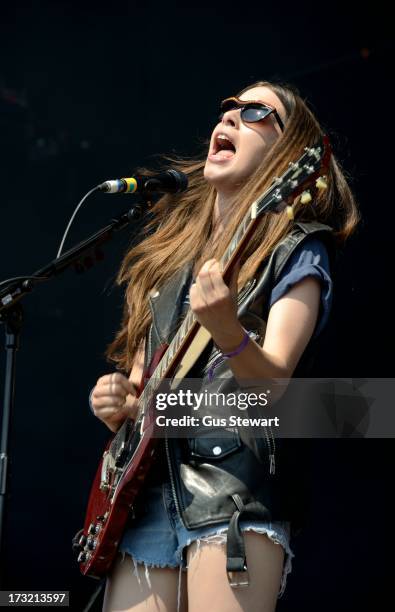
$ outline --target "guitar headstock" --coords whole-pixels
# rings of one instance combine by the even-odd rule
[[[331,148],[328,136],[324,136],[317,144],[312,147],[305,147],[303,155],[295,162],[290,162],[288,168],[281,177],[276,177],[272,185],[269,190],[261,199],[256,202],[256,214],[257,216],[269,210],[279,213],[287,206],[287,214],[293,219],[292,203],[298,195],[302,194],[301,203],[308,203],[312,199],[309,190],[314,184],[317,189],[327,189],[326,174],[329,167],[329,162],[331,154]]]

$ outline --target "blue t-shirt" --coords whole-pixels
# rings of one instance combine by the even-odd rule
[[[276,284],[272,290],[269,302],[269,308],[288,291],[295,284],[307,276],[311,276],[317,278],[321,284],[321,294],[320,307],[317,321],[312,338],[317,337],[323,330],[328,320],[332,304],[333,286],[332,280],[330,276],[330,270],[328,252],[323,242],[312,236],[307,238],[297,247],[287,262]]]
[[[269,308],[289,291],[291,287],[304,278],[308,276],[312,276],[319,279],[321,286],[321,294],[320,307],[317,321],[312,338],[317,337],[323,330],[328,320],[332,303],[333,284],[330,275],[329,259],[327,250],[323,242],[313,236],[305,239],[295,250],[288,260],[281,273],[277,282],[272,290],[269,301]],[[184,306],[189,304],[189,285],[187,284],[183,301]]]

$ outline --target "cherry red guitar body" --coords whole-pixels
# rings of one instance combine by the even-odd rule
[[[105,449],[93,482],[89,498],[83,531],[79,538],[80,550],[78,560],[82,574],[100,578],[107,574],[112,565],[127,521],[133,514],[133,508],[153,460],[158,438],[154,436],[155,424],[152,406],[149,406],[142,428],[137,420],[135,425],[131,419],[125,429],[125,437],[114,446],[114,440],[110,440]],[[147,381],[167,349],[167,344],[157,350],[147,371],[143,376],[143,380]],[[139,390],[140,395],[144,387],[143,383]]]

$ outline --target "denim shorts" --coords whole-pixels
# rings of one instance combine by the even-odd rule
[[[152,484],[144,488],[143,498],[144,506],[139,516],[128,523],[118,548],[124,559],[126,554],[131,555],[134,565],[134,574],[141,585],[141,580],[138,569],[137,563],[145,564],[145,579],[151,588],[148,567],[162,567],[179,568],[178,593],[178,608],[180,603],[181,589],[181,571],[188,569],[185,559],[187,546],[196,540],[198,548],[201,541],[222,544],[226,541],[226,532],[228,528],[229,521],[195,529],[186,529],[180,519],[176,508],[170,483],[166,481],[159,484]],[[285,590],[287,576],[292,568],[292,559],[294,555],[290,547],[290,522],[271,522],[240,520],[239,524],[242,531],[252,531],[266,534],[270,539],[284,548],[284,561],[282,577],[278,597],[282,596]]]

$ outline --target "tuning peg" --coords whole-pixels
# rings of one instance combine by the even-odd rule
[[[327,181],[327,177],[325,176],[320,176],[316,181],[316,187],[321,190],[326,190],[328,187]]]
[[[307,204],[311,202],[312,201],[312,197],[310,191],[306,190],[301,194],[301,198],[300,200],[302,204]]]
[[[289,219],[292,220],[294,219],[294,214],[293,207],[289,205],[287,206],[286,207],[286,213]]]

